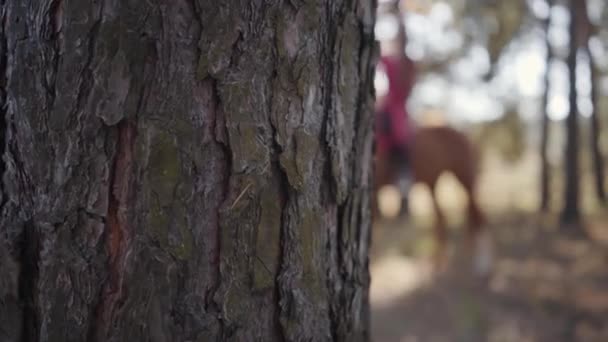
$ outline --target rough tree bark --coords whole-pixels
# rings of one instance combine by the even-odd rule
[[[580,1],[576,0],[570,0],[570,11],[571,15],[570,30],[570,49],[567,60],[569,75],[570,88],[569,93],[569,113],[566,119],[566,127],[567,135],[565,151],[565,164],[566,172],[564,200],[565,204],[562,213],[561,219],[563,223],[569,223],[578,222],[580,215],[578,204],[579,188],[578,135],[578,113],[576,83],[576,67],[578,46],[578,38],[580,33],[578,25],[580,21]],[[568,229],[576,229],[573,225]]]
[[[375,0],[264,1],[260,0],[97,1],[45,0],[32,2],[0,0],[1,171],[0,233],[0,341],[355,341],[368,339],[368,248],[370,236],[369,190],[371,181],[373,37]]]

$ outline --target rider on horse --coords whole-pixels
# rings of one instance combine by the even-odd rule
[[[391,183],[399,182],[401,194],[404,201],[407,195],[408,153],[408,147],[412,136],[406,104],[414,84],[414,62],[405,54],[405,48],[407,37],[400,17],[398,16],[399,23],[397,33],[389,45],[383,47],[382,56],[378,66],[379,76],[385,76],[386,88],[384,94],[381,88],[377,90],[376,113],[376,157],[378,162],[376,171],[382,182]],[[406,205],[401,208],[408,209]]]

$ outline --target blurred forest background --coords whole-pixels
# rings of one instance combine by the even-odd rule
[[[410,216],[397,218],[390,199],[379,199],[388,215],[375,223],[371,258],[373,327],[374,341],[608,341],[608,228],[605,187],[605,162],[608,133],[608,6],[604,0],[400,0],[401,15],[396,16],[389,10],[392,1],[379,1],[376,35],[379,41],[389,40],[396,35],[398,21],[404,22],[409,40],[405,52],[417,65],[417,81],[408,103],[409,113],[417,125],[447,124],[467,133],[482,151],[482,174],[477,194],[497,244],[497,257],[492,275],[485,287],[470,281],[456,267],[439,278],[430,276],[428,257],[431,248],[430,227],[434,219],[428,190],[416,185],[410,192]],[[446,212],[453,239],[459,241],[464,223],[464,194],[448,173],[440,180],[439,199]],[[376,77],[375,88],[386,88],[386,79]]]

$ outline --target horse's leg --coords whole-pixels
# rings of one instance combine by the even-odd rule
[[[402,160],[399,164],[398,174],[397,181],[399,190],[401,194],[401,207],[400,216],[406,216],[409,212],[409,192],[411,188],[412,182],[411,172],[410,167],[411,167],[407,161],[408,156],[405,152]]]
[[[468,221],[467,230],[468,236],[471,241],[475,241],[478,236],[485,230],[485,218],[483,214],[480,209],[476,199],[473,187],[470,185],[465,188],[468,199],[468,205],[467,209],[468,215]]]
[[[486,222],[484,217],[480,210],[474,195],[475,194],[471,193],[469,203],[469,219],[471,222],[469,225],[469,233],[473,257],[473,270],[477,275],[486,276],[491,270],[493,259],[493,248],[491,238],[486,226]]]
[[[473,174],[471,173],[467,175],[456,175],[463,186],[468,198],[468,206],[467,211],[468,215],[467,234],[467,249],[470,253],[473,264],[473,271],[480,275],[486,275],[490,270],[492,262],[492,248],[490,238],[486,228],[486,220],[484,215],[480,209],[479,205],[476,199],[474,188],[475,180]]]
[[[434,235],[435,242],[436,244],[434,254],[434,265],[435,271],[443,271],[447,265],[447,247],[448,237],[445,219],[438,201],[436,194],[436,181],[429,185],[435,214]]]
[[[468,191],[469,202],[468,203],[468,210],[469,220],[471,221],[470,228],[470,232],[473,236],[478,234],[485,230],[485,223],[486,223],[484,215],[481,211],[477,202],[475,195],[472,191]]]

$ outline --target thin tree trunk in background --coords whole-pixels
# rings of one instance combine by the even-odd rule
[[[549,69],[553,54],[548,34],[550,25],[550,16],[545,20],[546,46],[547,51],[546,60],[546,69],[544,77],[544,83],[545,87],[542,100],[541,139],[540,151],[541,159],[541,211],[547,211],[549,206],[550,198],[550,166],[548,160],[548,148],[549,126],[548,104],[550,83],[550,71]],[[550,6],[553,2],[549,2]]]
[[[606,203],[606,192],[604,186],[604,161],[600,146],[600,121],[598,116],[600,111],[598,97],[599,89],[596,64],[594,57],[590,48],[590,38],[596,31],[588,16],[588,9],[586,5],[586,1],[584,1],[585,5],[581,9],[585,12],[581,16],[584,21],[585,30],[586,34],[582,45],[589,57],[589,63],[591,74],[591,99],[593,107],[590,119],[591,127],[591,133],[590,137],[594,177],[596,192],[598,199],[602,205]]]
[[[569,103],[570,107],[566,122],[567,138],[565,152],[565,162],[566,174],[564,200],[565,204],[562,213],[561,219],[563,223],[570,223],[577,222],[580,218],[579,205],[579,185],[578,138],[579,134],[578,129],[578,113],[576,83],[576,67],[578,42],[577,44],[579,16],[579,10],[578,0],[570,0],[571,21],[570,24],[570,49],[567,60],[569,75],[570,88],[569,93]]]
[[[606,192],[604,186],[605,182],[604,181],[604,157],[600,147],[601,127],[599,116],[600,113],[598,96],[599,90],[597,71],[591,52],[589,50],[592,88],[591,99],[593,106],[593,111],[591,115],[591,142],[593,161],[593,165],[596,189],[598,198],[602,205],[606,203]]]
[[[328,0],[315,2],[238,0],[118,1],[0,1],[0,155],[0,341],[368,341],[368,251],[371,222],[370,203],[373,107],[372,90],[375,0]]]

